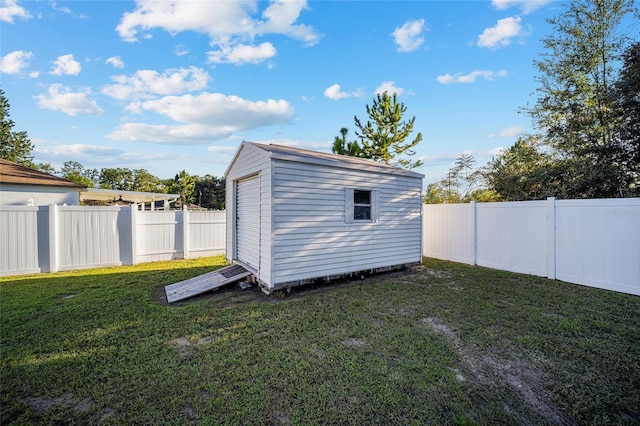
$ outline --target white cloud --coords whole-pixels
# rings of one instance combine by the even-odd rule
[[[58,6],[57,2],[54,1],[49,3],[50,7],[54,10],[67,14],[72,14],[72,10],[65,6]]]
[[[81,71],[81,67],[80,63],[75,60],[72,54],[66,54],[58,57],[54,63],[53,69],[50,73],[54,75],[78,75]]]
[[[189,53],[189,49],[184,45],[183,44],[179,44],[175,46],[174,51],[175,55],[178,56],[183,56],[188,54]]]
[[[513,6],[519,6],[524,14],[530,13],[542,7],[547,4],[552,2],[554,0],[492,0],[492,4],[496,9],[500,10],[504,10],[509,8]]]
[[[271,33],[278,34],[283,34],[302,41],[309,46],[316,44],[319,40],[319,36],[312,27],[304,24],[295,24],[302,10],[308,9],[306,0],[291,1],[287,0],[271,0],[270,6],[263,12],[262,17],[266,19],[259,22],[255,30],[255,34],[267,34]]]
[[[349,93],[343,92],[341,90],[341,86],[338,84],[333,84],[333,85],[325,89],[324,94],[326,97],[332,100],[337,100],[350,97]]]
[[[28,62],[33,56],[32,52],[18,51],[14,51],[2,57],[0,61],[0,72],[8,74],[19,74],[24,68],[28,66]]]
[[[514,125],[503,129],[498,132],[497,134],[492,134],[488,136],[491,137],[508,138],[512,138],[517,136],[521,134],[523,131],[522,127],[518,125]]]
[[[40,108],[63,112],[68,115],[75,116],[80,114],[101,115],[104,111],[99,107],[95,101],[90,99],[91,91],[87,87],[78,92],[74,92],[70,89],[59,84],[54,84],[50,86],[46,95],[42,94],[37,96],[38,104]]]
[[[260,63],[275,56],[276,54],[276,49],[271,43],[265,42],[257,46],[251,45],[237,45],[233,47],[225,46],[221,46],[219,51],[208,51],[208,56],[209,62],[218,63],[231,63],[236,64],[251,63],[255,64]]]
[[[502,147],[496,147],[492,149],[491,149],[488,151],[487,151],[489,155],[493,157],[497,156],[501,154],[505,151],[506,148]]]
[[[170,2],[150,0],[137,0],[135,10],[124,14],[116,29],[122,39],[129,41],[137,41],[139,37],[150,36],[149,30],[158,28],[174,34],[186,31],[208,34],[211,40],[211,45],[218,48],[219,57],[214,54],[212,59],[230,63],[232,57],[227,52],[235,53],[241,62],[256,63],[275,54],[275,48],[267,43],[256,47],[251,44],[255,37],[267,34],[281,34],[301,41],[308,46],[316,44],[319,37],[313,27],[296,23],[302,11],[307,8],[306,0],[295,1],[283,0],[271,0],[269,6],[260,14],[259,6],[265,4],[256,0],[195,2],[188,0],[175,0]]]
[[[22,7],[18,5],[16,0],[2,0],[0,7],[0,21],[8,22],[9,23],[14,23],[13,18],[16,17],[24,19],[30,19],[31,15]]]
[[[382,93],[386,92],[390,95],[396,94],[397,96],[402,95],[405,91],[405,89],[396,86],[394,81],[384,81],[381,85],[376,88],[375,93],[378,94],[382,94]]]
[[[104,62],[111,65],[115,68],[124,68],[124,63],[120,57],[118,56],[114,56],[109,58]]]
[[[207,148],[207,151],[212,152],[218,154],[234,154],[237,149],[237,147],[224,146],[211,146]]]
[[[287,122],[293,117],[293,109],[288,102],[283,100],[251,101],[235,96],[229,96],[218,93],[203,93],[197,96],[188,95],[180,96],[169,96],[156,100],[142,102],[141,109],[149,111],[153,111],[179,122],[205,124],[219,126],[227,126],[244,130],[271,124]]]
[[[40,154],[45,154],[57,157],[69,158],[70,157],[79,158],[92,158],[98,156],[102,157],[105,156],[115,156],[123,154],[123,151],[110,147],[94,145],[80,144],[72,144],[70,145],[55,145],[49,148],[41,148],[37,150]]]
[[[454,75],[448,74],[442,75],[437,77],[437,81],[442,84],[463,83],[470,84],[475,82],[477,78],[483,78],[487,81],[492,81],[499,77],[504,77],[508,74],[506,70],[500,70],[496,72],[488,70],[475,70],[468,74],[464,74],[458,73]]]
[[[134,75],[130,76],[121,75],[113,76],[112,79],[116,84],[106,86],[102,89],[102,93],[119,100],[146,98],[155,95],[167,95],[178,94],[190,91],[201,90],[207,87],[210,78],[207,72],[200,68],[192,67],[188,68],[169,69],[162,73],[152,70],[138,70]]]
[[[188,95],[180,96],[169,96],[159,99],[137,103],[138,111],[152,111],[181,124],[155,125],[140,123],[126,123],[107,136],[112,139],[170,144],[195,143],[206,143],[229,136],[238,131],[254,129],[274,124],[290,122],[293,117],[293,109],[288,102],[283,100],[249,101],[236,96],[228,96],[217,93],[203,93],[197,96]]]
[[[360,89],[355,90],[350,92],[343,92],[339,84],[333,84],[333,85],[325,89],[324,92],[325,97],[335,101],[345,98],[354,97],[359,98],[363,96],[364,92]]]
[[[120,126],[113,132],[106,137],[110,139],[137,142],[149,142],[159,144],[175,145],[186,144],[203,144],[230,136],[234,130],[230,129],[218,128],[212,126],[200,125],[196,124],[178,125],[153,125],[142,123],[125,123]]]
[[[418,19],[420,20],[408,21],[402,26],[395,29],[392,35],[397,46],[398,52],[409,52],[417,49],[424,43],[424,39],[421,35],[424,29],[424,19]]]
[[[479,34],[477,45],[484,48],[495,49],[509,45],[513,37],[524,35],[524,33],[520,24],[522,18],[518,17],[510,17],[498,20],[496,26],[490,28],[486,28],[480,36]]]

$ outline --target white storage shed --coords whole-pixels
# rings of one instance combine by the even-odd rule
[[[410,171],[359,158],[323,153],[283,146],[244,142],[240,146],[226,172],[227,225],[226,254],[228,262],[240,264],[252,272],[265,293],[311,282],[317,279],[328,279],[357,273],[389,270],[421,263],[422,202],[421,197],[423,175]]]

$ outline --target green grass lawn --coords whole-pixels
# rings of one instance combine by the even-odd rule
[[[640,297],[426,258],[423,265],[406,272],[383,275],[356,282],[296,288],[290,295],[265,296],[257,289],[229,288],[170,307],[163,302],[163,286],[224,266],[223,257],[155,263],[134,266],[0,279],[1,424],[65,423],[94,424],[520,424],[640,424]]]

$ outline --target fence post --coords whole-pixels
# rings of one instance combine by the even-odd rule
[[[547,200],[547,279],[556,279],[556,212],[555,197],[548,197]]]
[[[137,224],[138,206],[134,202],[130,207],[131,238],[131,264],[135,266],[138,262],[137,241]]]
[[[183,236],[183,258],[185,259],[189,258],[189,249],[188,251],[189,243],[189,234],[188,230],[189,218],[189,214],[186,205],[183,208],[182,216],[183,218],[182,222],[183,230],[182,234]]]
[[[58,244],[57,231],[58,228],[57,223],[57,208],[56,204],[51,204],[48,209],[49,227],[49,272],[58,272],[58,263],[57,248]]]
[[[473,249],[472,254],[473,258],[472,261],[472,265],[477,265],[477,261],[478,255],[477,250],[477,239],[478,234],[477,230],[478,226],[477,215],[477,201],[471,201],[470,203],[472,211],[472,239]]]

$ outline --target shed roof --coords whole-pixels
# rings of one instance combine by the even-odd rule
[[[26,167],[4,159],[0,159],[0,184],[7,184],[33,185],[55,187],[64,187],[72,189],[81,189],[86,187],[84,185],[55,176]]]
[[[409,176],[422,179],[424,175],[415,172],[366,159],[343,155],[326,153],[281,145],[273,144],[264,144],[253,142],[244,141],[235,156],[241,151],[242,145],[250,145],[258,148],[268,153],[271,158],[281,160],[322,165],[333,167],[362,170],[390,174]],[[226,176],[235,161],[235,157],[231,163],[225,174]]]

